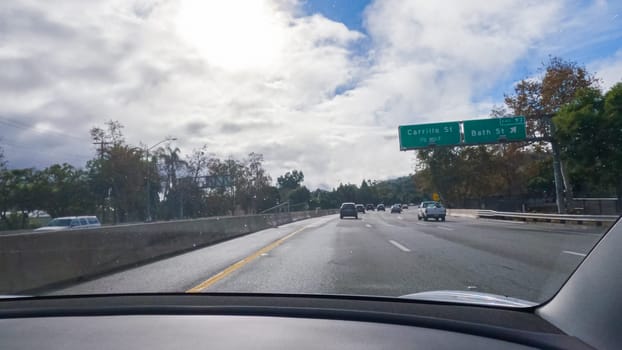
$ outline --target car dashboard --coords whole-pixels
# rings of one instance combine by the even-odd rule
[[[274,349],[377,349],[400,348],[443,349],[516,349],[539,348],[564,349],[587,349],[591,348],[578,339],[565,334],[529,309],[510,309],[372,297],[293,295],[229,294],[210,294],[206,295],[136,295],[22,298],[0,300],[0,349],[85,349],[138,348],[159,349],[208,347],[214,349],[267,348]]]

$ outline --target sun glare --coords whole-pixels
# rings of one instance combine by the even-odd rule
[[[177,29],[181,37],[190,45],[196,48],[205,58],[212,65],[231,70],[240,70],[264,67],[271,64],[278,59],[283,43],[283,29],[277,10],[264,0],[183,0],[177,20]]]

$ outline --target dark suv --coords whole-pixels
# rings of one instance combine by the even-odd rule
[[[366,210],[369,211],[374,211],[375,209],[373,204],[367,204],[366,206]]]
[[[341,207],[340,208],[340,219],[342,219],[347,216],[353,217],[358,220],[358,213],[356,208],[355,203],[350,203],[346,202],[348,203],[342,203]]]

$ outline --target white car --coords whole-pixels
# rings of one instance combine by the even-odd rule
[[[61,217],[55,218],[49,222],[44,226],[33,230],[37,232],[46,231],[56,231],[76,229],[90,228],[95,227],[101,227],[100,223],[96,216],[73,216],[69,217]]]
[[[441,203],[433,201],[424,201],[419,205],[418,212],[418,220],[422,220],[428,221],[428,219],[434,219],[438,220],[445,221],[446,214],[446,210]]]

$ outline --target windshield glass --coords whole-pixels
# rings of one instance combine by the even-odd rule
[[[46,225],[49,226],[70,226],[70,225],[72,221],[71,219],[53,219]]]
[[[341,0],[162,0],[38,1],[4,0],[0,6],[0,222],[0,295],[47,294],[250,292],[375,295],[393,297],[443,290],[493,294],[541,304],[553,296],[622,212],[622,10],[622,1],[495,1]],[[44,226],[69,226],[73,221],[62,217],[77,217],[71,230],[40,228]]]

